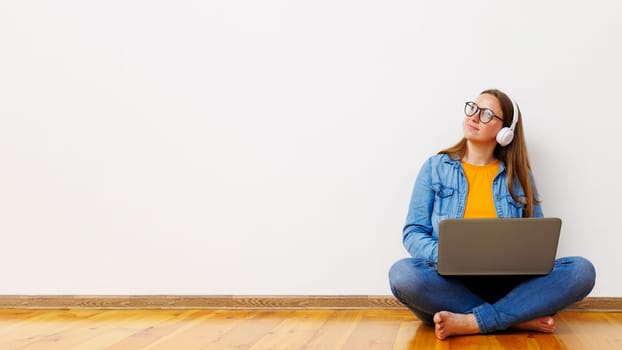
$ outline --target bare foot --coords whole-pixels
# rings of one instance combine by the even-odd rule
[[[549,316],[538,318],[532,320],[517,324],[511,327],[511,329],[519,330],[536,331],[546,333],[551,333],[555,330],[555,326],[553,317]]]
[[[437,337],[442,340],[450,336],[457,335],[478,334],[480,331],[475,318],[473,314],[459,314],[446,311],[440,311],[435,314],[433,318],[435,325],[435,333]]]

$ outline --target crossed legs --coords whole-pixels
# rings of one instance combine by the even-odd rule
[[[442,339],[454,335],[486,333],[513,328],[517,329],[550,333],[554,331],[554,321],[551,316],[571,304],[586,297],[593,287],[595,279],[594,268],[588,260],[580,257],[569,257],[556,260],[553,271],[548,275],[529,278],[488,278],[460,279],[441,276],[436,272],[434,263],[422,259],[412,258],[402,259],[394,264],[389,273],[392,291],[396,298],[406,305],[425,323],[434,326],[438,338]]]

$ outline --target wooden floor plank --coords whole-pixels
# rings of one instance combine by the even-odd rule
[[[164,339],[177,331],[187,323],[194,321],[214,312],[210,310],[162,310],[161,313],[152,314],[153,322],[145,328],[131,335],[124,339],[109,346],[104,349],[117,350],[132,350],[145,349],[152,345],[156,345]],[[98,349],[103,347],[96,347],[92,349]]]
[[[554,333],[557,337],[559,341],[565,349],[573,349],[577,350],[582,349],[588,349],[587,345],[583,343],[581,339],[574,333],[571,326],[573,322],[572,318],[567,320],[563,315],[565,313],[561,313],[554,316],[555,322],[555,331]]]
[[[539,349],[548,350],[563,350],[567,349],[565,345],[561,342],[557,334],[548,334],[534,333],[531,335],[538,345]]]
[[[25,322],[21,322],[19,326],[5,333],[0,339],[0,349],[10,349],[23,348],[31,344],[47,338],[54,338],[56,334],[83,322],[87,320],[94,323],[97,319],[109,317],[106,313],[102,313],[95,310],[46,310],[40,312],[35,316],[26,320]]]
[[[387,314],[387,311],[381,311],[372,310],[366,311],[344,346],[343,349],[348,350],[368,349],[372,350],[379,349],[392,349],[400,324],[407,319],[412,319],[412,316],[407,313],[401,312],[394,312]]]
[[[86,338],[72,346],[65,347],[66,350],[88,350],[96,348],[108,348],[133,335],[141,332],[156,324],[163,322],[163,320],[168,320],[179,314],[179,312],[161,311],[151,311],[142,311],[133,317],[125,317],[112,321],[108,327]]]
[[[82,320],[76,320],[70,323],[66,323],[68,326],[48,334],[40,334],[22,347],[22,349],[33,350],[46,350],[53,346],[58,348],[69,349],[80,343],[92,338],[97,337],[122,323],[133,322],[142,315],[141,310],[112,310],[108,312],[97,314]]]
[[[192,350],[211,349],[248,349],[252,350],[275,349],[330,349],[334,350],[353,349],[434,349],[438,350],[469,349],[583,350],[588,349],[622,349],[622,313],[564,311],[555,316],[556,330],[553,335],[533,332],[499,332],[491,334],[454,337],[441,341],[436,338],[433,327],[425,326],[407,310],[238,310],[99,310],[91,309],[69,310],[16,310],[0,310],[0,349],[47,350],[113,349],[151,350],[174,349]]]
[[[171,338],[166,342],[164,342],[153,348],[153,350],[177,348],[187,350],[198,350],[211,347],[215,343],[219,341],[221,337],[238,325],[244,320],[256,317],[255,313],[251,311],[237,310],[232,311],[218,311],[209,318],[200,322],[180,333],[175,338]]]
[[[210,344],[206,344],[206,348],[215,349],[247,349],[254,345],[259,340],[293,314],[293,311],[271,311],[257,311],[252,313],[250,317],[242,320],[220,336],[217,340]]]
[[[181,346],[185,334],[188,334],[188,331],[199,325],[207,323],[218,314],[217,311],[205,312],[201,314],[201,315],[190,320],[185,320],[183,324],[156,341],[140,349],[147,350],[171,349],[174,348],[185,349],[185,347]]]
[[[619,327],[611,322],[612,318],[603,313],[581,312],[568,311],[560,314],[558,318],[565,320],[569,327],[569,332],[575,340],[571,345],[567,345],[569,349],[579,348],[579,342],[581,349],[619,349],[622,341],[620,338],[620,331]]]
[[[217,341],[224,335],[244,320],[257,317],[256,313],[251,311],[234,310],[220,311],[217,310],[205,317],[176,333],[175,336],[169,337],[149,347],[150,350],[171,349],[197,350],[205,348]]]
[[[343,345],[347,340],[358,323],[363,317],[364,311],[360,310],[339,310],[330,315],[327,320],[322,326],[301,348],[305,350],[337,350],[342,349]]]
[[[421,321],[413,319],[401,322],[393,345],[391,350],[396,350],[409,349],[413,347],[413,341],[416,337],[418,331],[423,325]]]
[[[286,319],[271,331],[250,347],[249,350],[253,350],[272,349],[276,350],[283,349],[298,349],[303,348],[306,343],[312,338],[327,321],[330,316],[336,311],[332,310],[316,310],[312,311],[302,310],[294,312],[290,317]]]
[[[488,336],[492,348],[508,349],[525,350],[541,350],[540,346],[536,339],[534,339],[532,335],[526,334],[523,332],[504,332]],[[549,348],[544,348],[547,350]]]
[[[38,312],[35,310],[0,310],[0,339],[2,339],[3,335],[9,333],[13,333],[17,329],[25,324],[33,322],[37,322],[39,320],[50,317],[50,315],[45,313]]]
[[[71,318],[81,319],[101,312],[97,310],[37,310],[13,310],[14,312],[0,314],[0,340],[5,338],[4,334],[15,334],[19,331],[20,327],[47,326],[48,320],[60,317],[64,320],[71,320]]]

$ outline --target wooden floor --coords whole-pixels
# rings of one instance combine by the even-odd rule
[[[523,332],[508,332],[489,335],[457,337],[442,341],[436,339],[432,328],[424,326],[406,310],[99,310],[89,309],[55,310],[0,309],[0,349],[44,349],[49,350],[66,349],[170,349],[181,350],[204,349],[344,349],[364,350],[369,349],[622,349],[622,313],[580,312],[565,311],[556,316],[556,331],[553,335]]]

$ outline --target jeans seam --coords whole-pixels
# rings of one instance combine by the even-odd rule
[[[487,327],[485,325],[481,316],[480,311],[481,306],[473,309],[473,314],[476,320],[476,322],[481,333],[483,334],[488,333]]]

